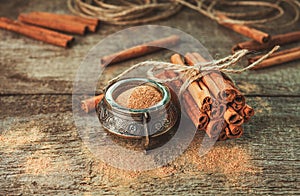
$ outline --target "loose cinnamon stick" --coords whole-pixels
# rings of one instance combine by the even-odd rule
[[[80,16],[77,16],[65,14],[58,14],[46,12],[31,12],[26,14],[45,18],[51,18],[51,19],[56,21],[58,20],[62,20],[66,22],[72,21],[70,22],[75,22],[83,24],[87,26],[89,31],[94,32],[96,32],[97,28],[99,24],[99,20],[95,18],[84,18]]]
[[[279,55],[274,56],[266,59],[260,63],[256,66],[251,69],[254,70],[265,68],[276,65],[292,61],[300,59],[300,50],[296,51],[294,51],[292,52]]]
[[[104,95],[105,94],[100,94],[100,95],[92,97],[88,99],[81,101],[81,109],[87,113],[88,113],[95,110],[96,107],[99,102],[103,99]]]
[[[0,20],[0,28],[18,33],[34,39],[38,40],[58,46],[65,47],[69,47],[74,40],[74,36],[69,36],[64,34],[53,31],[38,27],[24,24],[17,21],[14,21],[7,18],[1,17]]]
[[[242,137],[241,136],[243,133],[243,128],[241,126],[231,125],[232,124],[228,125],[225,129],[226,135],[229,139],[231,139]]]
[[[237,24],[226,22],[227,17],[223,15],[219,15],[222,20],[218,23],[240,34],[250,38],[262,44],[265,43],[269,42],[271,37],[270,35],[266,33],[261,31],[254,28],[252,28],[242,24]]]
[[[252,116],[254,116],[255,113],[253,108],[246,104],[240,111],[239,114],[244,117],[244,122],[249,122],[249,120],[250,120]]]
[[[293,52],[300,51],[300,47],[294,47],[296,48],[292,48],[284,50],[277,52],[275,52],[268,57],[269,58],[270,58],[274,57],[279,56]],[[264,55],[258,55],[253,57],[252,57],[248,59],[249,64],[253,63],[262,57]]]
[[[83,35],[87,32],[87,25],[80,23],[72,21],[56,20],[50,17],[36,16],[37,15],[25,14],[23,13],[18,16],[18,20],[22,22],[30,24],[44,27],[48,28],[76,34]]]
[[[243,124],[244,120],[242,116],[235,111],[232,107],[228,107],[224,114],[224,118],[227,123],[227,124],[231,124],[237,126],[241,126]]]
[[[154,52],[162,49],[168,47],[176,45],[180,40],[179,36],[175,35],[174,35],[167,37],[157,40],[141,44],[124,50],[101,58],[101,66],[106,66],[109,64],[120,62],[126,60],[137,57]]]
[[[238,50],[243,49],[247,49],[251,51],[256,51],[268,49],[272,48],[277,45],[282,45],[295,42],[300,41],[300,31],[294,31],[296,32],[291,32],[289,33],[272,36],[271,40],[267,43],[262,44],[258,43],[255,41],[248,41],[239,43],[232,48],[232,53],[233,53]]]

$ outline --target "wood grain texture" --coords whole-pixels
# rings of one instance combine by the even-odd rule
[[[91,48],[108,35],[123,29],[125,27],[114,26],[102,24],[100,29],[97,33],[84,36],[76,36],[76,43],[74,47],[70,49],[64,49],[39,42],[4,30],[0,30],[1,45],[0,66],[1,75],[0,94],[24,94],[47,93],[72,93],[72,84],[76,75],[77,70],[82,60]],[[195,12],[188,10],[184,10],[179,14],[167,20],[157,22],[154,24],[165,25],[175,27],[189,33],[201,42],[208,50],[211,54],[213,58],[218,59],[229,55],[231,46],[245,39],[241,36],[237,35]],[[251,95],[263,94],[266,95],[300,95],[300,79],[298,71],[300,67],[299,61],[295,61],[264,70],[254,71],[232,76],[244,93]],[[51,11],[59,13],[68,13],[65,2],[56,0],[51,3],[42,4],[35,0],[22,2],[15,10],[22,10],[22,12],[39,11]],[[135,63],[151,59],[168,60],[172,53],[164,52],[160,52],[155,54],[146,56],[107,68],[107,75],[103,77],[102,85],[104,84],[115,75]],[[2,10],[8,7],[16,5],[5,1],[0,3]],[[295,24],[288,30],[300,30],[300,26]],[[271,32],[274,34],[281,33],[282,30],[276,29]],[[5,17],[13,18],[16,14],[12,13],[10,17],[8,12]],[[205,26],[206,28],[199,28],[199,21],[201,21],[201,27]],[[119,43],[126,45],[126,39],[123,43]],[[242,65],[247,65],[246,60]]]
[[[299,173],[300,169],[299,158],[300,143],[299,104],[300,98],[248,98],[248,102],[256,109],[257,113],[251,122],[245,125],[245,133],[240,139],[218,142],[210,152],[215,153],[224,149],[230,156],[226,157],[229,165],[241,156],[248,157],[242,164],[246,164],[245,170],[231,173],[226,171],[222,166],[213,170],[205,167],[205,159],[210,157],[210,153],[201,158],[196,155],[203,133],[198,133],[186,152],[174,161],[164,167],[144,172],[135,172],[116,169],[102,162],[87,149],[78,135],[72,117],[71,96],[46,95],[48,96],[7,96],[1,97],[0,115],[3,129],[0,135],[0,152],[1,156],[0,163],[0,194],[30,194],[34,193],[45,194],[74,194],[78,193],[97,194],[132,194],[136,195],[145,194],[219,194],[261,193],[268,194],[278,193],[285,194],[299,194]],[[239,149],[237,154],[233,154],[234,150]],[[221,153],[219,158],[224,158]],[[32,103],[28,105],[28,99]]]
[[[76,36],[76,44],[70,49],[64,49],[42,43],[4,30],[0,30],[0,147],[0,195],[23,195],[41,194],[61,195],[72,194],[95,195],[185,195],[208,194],[212,195],[249,194],[265,194],[300,195],[300,181],[300,91],[299,62],[292,62],[264,70],[249,72],[232,76],[243,93],[247,95],[247,103],[255,108],[256,113],[250,123],[245,125],[245,133],[240,139],[218,142],[209,153],[202,157],[197,156],[203,133],[197,133],[189,148],[176,160],[161,168],[143,172],[126,171],[114,168],[104,163],[91,153],[80,138],[73,120],[71,95],[73,88],[73,81],[80,63],[91,48],[106,36],[123,29],[123,27],[101,24],[100,30],[96,33],[84,37]],[[169,19],[152,23],[175,27],[191,34],[205,46],[216,60],[230,54],[231,46],[246,39],[222,27],[201,15],[188,9],[183,9],[180,13]],[[38,0],[0,0],[0,16],[16,19],[20,12],[43,11],[61,13],[69,13],[65,1],[58,0],[46,1],[42,3]],[[168,60],[172,53],[167,51],[150,55],[109,67],[101,79],[99,86],[103,86],[107,81],[133,64],[145,60]],[[286,29],[277,29],[272,34],[285,33]],[[298,24],[289,28],[290,31],[300,30]],[[237,164],[237,160],[241,160],[241,164]]]

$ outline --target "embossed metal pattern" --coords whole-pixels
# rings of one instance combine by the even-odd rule
[[[153,138],[160,136],[166,133],[172,129],[180,119],[180,109],[175,103],[174,99],[177,99],[177,97],[171,97],[170,91],[167,86],[162,85],[163,88],[165,88],[163,92],[167,94],[162,96],[167,100],[167,102],[154,109],[148,110],[144,109],[139,112],[135,111],[133,112],[128,109],[121,108],[116,108],[115,109],[116,105],[112,106],[109,101],[105,98],[98,104],[96,109],[98,116],[99,120],[104,128],[109,132],[121,137],[131,139],[138,139],[142,138],[146,136]],[[147,113],[147,117],[146,122],[147,132],[145,128],[144,114]],[[156,85],[156,81],[154,84],[152,81],[147,79],[147,82]]]

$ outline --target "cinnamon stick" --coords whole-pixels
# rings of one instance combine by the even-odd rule
[[[245,105],[245,97],[241,94],[237,94],[234,99],[232,103],[230,103],[230,106],[236,111],[238,111],[242,109]]]
[[[219,100],[215,99],[211,101],[212,103],[209,108],[210,110],[205,109],[208,115],[211,119],[218,119],[223,115],[225,110],[226,110],[226,105],[219,102]],[[220,91],[220,89],[213,79],[207,74],[208,75],[204,75],[201,80],[203,81],[203,83],[201,82],[199,83],[202,87],[204,83],[206,87],[209,87],[209,91],[211,91],[214,96],[216,97]],[[193,65],[199,62],[204,62],[205,60],[199,55],[194,55],[197,53],[187,53],[185,56],[185,58],[187,62],[189,65]],[[206,96],[210,96],[210,93],[209,92],[208,95]]]
[[[202,96],[203,103],[201,104],[203,105],[202,108],[203,111],[209,111],[211,107],[212,101],[211,95],[210,93],[210,89],[208,89],[207,85],[206,85],[200,80],[198,83],[202,91],[203,91]],[[193,55],[197,53],[187,53],[185,56],[186,61],[188,65],[194,65],[199,62],[205,62],[206,60],[199,55],[197,56]],[[206,77],[208,76],[204,76],[202,77]]]
[[[249,120],[250,120],[252,116],[254,116],[255,113],[253,108],[246,104],[240,111],[239,113],[242,117],[243,115],[244,121],[245,122],[249,122]]]
[[[211,111],[208,111],[208,114],[211,119],[220,119],[224,114],[226,110],[227,109],[226,104],[219,102],[218,100],[214,99],[211,105]]]
[[[226,19],[229,19],[224,15],[219,15],[222,20],[218,23],[240,34],[250,38],[256,41],[261,44],[269,42],[271,37],[270,35],[266,33],[251,27],[241,24],[237,24],[226,22]]]
[[[171,56],[170,59],[171,63],[180,65],[184,65],[184,64],[183,60],[182,60],[180,55],[179,54],[175,54]]]
[[[199,87],[193,86],[192,88],[191,85],[188,87],[189,93],[186,92],[185,91],[183,95],[184,99],[184,106],[189,116],[196,127],[200,130],[204,130],[206,127],[209,121],[207,114],[204,113],[199,110],[202,108],[198,108],[196,107],[200,105],[196,103],[202,100],[197,99],[202,92],[199,92]],[[175,54],[171,56],[171,63],[182,65],[184,65],[184,63],[181,58],[179,54]],[[177,77],[176,73],[172,72],[166,72],[168,78]],[[179,81],[173,81],[177,87],[178,89],[179,90],[183,82]],[[194,96],[191,95],[193,94]]]
[[[205,130],[206,126],[207,127],[209,120],[207,114],[200,112],[199,108],[197,108],[197,106],[194,102],[194,101],[190,95],[186,92],[184,93],[183,94],[184,100],[183,104],[186,111],[188,115],[192,121],[195,126],[200,130]]]
[[[284,50],[277,52],[275,52],[268,57],[269,58],[279,56],[285,54],[292,53],[290,52],[300,51],[300,47],[294,47],[296,48],[292,48]],[[264,55],[259,55],[249,58],[248,59],[249,64],[253,63],[262,57]]]
[[[199,129],[197,130],[203,130],[204,132],[207,127],[209,122],[209,118],[207,114],[202,112],[201,112],[199,116],[198,115],[199,120],[199,124],[197,128]]]
[[[18,16],[18,20],[22,22],[30,24],[48,28],[65,32],[72,33],[76,34],[83,35],[86,33],[88,28],[86,24],[78,23],[80,22],[71,21],[57,20],[57,19],[46,16],[39,15],[39,16],[32,14],[27,14],[23,13]]]
[[[232,107],[228,107],[224,114],[224,118],[227,123],[227,124],[231,124],[237,126],[241,126],[243,124],[244,120],[242,116],[235,111]]]
[[[175,54],[170,57],[171,64],[172,63],[182,65],[184,65],[184,63],[181,58],[179,54]],[[179,92],[182,85],[182,81],[180,80],[174,80],[176,81],[172,81],[172,82],[174,85],[177,91],[178,92]],[[177,77],[177,74],[175,72],[171,71],[165,71],[167,78],[173,78]]]
[[[183,105],[188,116],[195,126],[197,128],[201,126],[206,126],[208,122],[208,117],[206,116],[201,116],[201,114],[200,110],[197,110],[197,106],[191,96],[188,92],[184,92],[183,95],[184,100]],[[171,71],[165,71],[155,75],[157,76],[155,77],[162,79],[173,78],[177,76],[176,73],[175,73]],[[179,92],[179,90],[182,84],[182,82],[178,80],[173,80],[175,81],[168,82],[167,85],[169,85],[175,89],[173,90]],[[171,58],[171,62],[180,64],[180,55],[179,58]]]
[[[218,141],[224,141],[228,139],[229,139],[226,134],[226,132],[224,128],[220,133],[218,139]]]
[[[237,92],[236,88],[233,87],[228,81],[224,79],[221,73],[213,72],[203,76],[201,80],[202,80],[204,84],[208,87],[209,85],[209,90],[215,98],[216,99],[220,101],[228,102],[232,102]],[[186,60],[189,65],[193,65],[199,62],[202,62],[207,61],[198,53],[188,53],[184,56]]]
[[[141,44],[124,50],[101,58],[101,66],[106,66],[109,64],[120,62],[126,60],[137,57],[154,52],[162,49],[168,47],[176,45],[180,40],[179,36],[175,35],[174,35],[167,37],[157,40]]]
[[[241,136],[243,133],[243,128],[240,126],[238,126],[230,124],[225,128],[226,135],[229,139],[233,139],[241,137]]]
[[[201,80],[197,83],[199,83],[200,88],[203,92],[202,98],[199,100],[203,100],[202,106],[201,110],[205,112],[209,111],[211,110],[211,106],[213,101],[210,95],[209,89],[206,87],[204,83]]]
[[[196,104],[191,96],[188,92],[184,92],[183,95],[183,99],[184,99],[183,103],[183,107],[185,108],[186,113],[190,119],[193,123],[196,128],[201,128],[206,127],[209,120],[207,115],[202,115],[202,114],[199,109],[198,109]],[[169,85],[174,87],[175,88],[178,92],[181,85],[177,83],[181,81],[173,81],[168,83]],[[156,77],[161,78],[166,78],[175,77],[170,75],[171,72],[163,72],[162,76],[156,75]]]
[[[296,31],[294,32],[290,32],[285,34],[281,34],[273,36],[272,36],[271,40],[267,43],[262,44],[258,43],[255,41],[249,41],[238,43],[237,45],[233,46],[232,51],[233,53],[238,50],[243,49],[247,49],[252,51],[256,51],[268,49],[272,48],[277,45],[282,45],[295,42],[300,41],[300,31]]]
[[[1,17],[0,20],[0,28],[18,33],[37,40],[52,44],[58,46],[65,47],[69,47],[74,40],[74,37],[46,29],[34,26],[24,24],[17,21],[14,21],[7,18]]]
[[[86,99],[82,101],[81,102],[81,108],[84,112],[88,113],[95,110],[96,107],[99,102],[103,99],[104,95],[105,94],[100,94],[100,95],[92,97],[88,99]]]
[[[251,69],[254,70],[255,70],[269,67],[280,64],[296,60],[300,59],[300,50],[296,51],[295,51],[274,56],[266,59],[260,63],[256,66]]]
[[[194,81],[188,86],[188,90],[190,94],[193,98],[195,102],[198,106],[200,110],[203,109],[203,104],[208,101],[211,102],[211,100],[210,96],[209,91],[205,91],[201,89],[198,83],[199,82]],[[179,64],[185,66],[185,65],[181,58],[179,54],[174,54],[176,55],[171,56],[171,62],[174,63]]]
[[[184,92],[183,95],[183,100],[184,98],[183,105],[187,114],[197,129],[202,130],[204,130],[206,127],[209,121],[207,114],[200,112],[200,111],[192,97],[188,92]],[[173,81],[169,83],[171,84],[170,85],[175,87],[175,88],[178,92],[182,83],[179,81]],[[163,76],[167,76],[165,78],[177,77],[176,76],[172,75],[176,73],[172,72],[164,72],[165,75]],[[159,76],[157,74],[156,77],[163,78]]]
[[[237,93],[238,93],[237,89],[230,84],[220,73],[212,72],[209,75],[210,78],[213,79],[213,80],[219,88],[219,92],[215,95],[218,100],[221,100],[227,102],[232,102],[235,98]],[[204,79],[205,81],[205,78]]]
[[[206,130],[206,132],[210,138],[214,138],[219,137],[219,135],[224,128],[225,125],[226,127],[226,124],[223,119],[220,119],[216,120],[211,120],[208,124]]]
[[[87,26],[89,31],[94,32],[95,32],[99,24],[99,20],[95,18],[86,18],[79,16],[64,14],[60,14],[45,12],[29,12],[31,13],[27,13],[27,15],[38,16],[36,17],[45,18],[50,18],[54,21],[65,21],[66,23],[69,22],[69,21],[83,24]]]
[[[199,113],[195,110],[192,110],[189,104],[185,103],[182,103],[184,104],[185,111],[186,109],[187,115],[188,115],[190,119],[193,123],[196,128],[198,128],[199,123],[198,114],[201,114]]]

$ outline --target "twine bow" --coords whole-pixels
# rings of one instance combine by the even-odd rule
[[[188,86],[194,81],[199,79],[205,75],[212,71],[220,71],[224,73],[233,73],[238,74],[253,68],[267,58],[277,50],[279,49],[279,46],[275,46],[273,49],[263,56],[256,61],[244,68],[240,69],[228,69],[229,67],[233,67],[240,59],[250,52],[246,49],[237,51],[235,54],[226,57],[219,60],[215,60],[208,62],[201,63],[197,63],[193,66],[184,66],[176,64],[166,62],[154,61],[145,61],[137,64],[131,67],[111,80],[110,80],[108,84],[115,82],[127,74],[131,71],[143,66],[147,66],[152,65],[153,67],[148,70],[147,73],[148,78],[162,83],[169,82],[176,80],[185,80],[179,91],[180,96]],[[159,71],[161,72],[166,71],[171,71],[175,72],[179,76],[175,77],[166,79],[161,79],[156,76]]]

